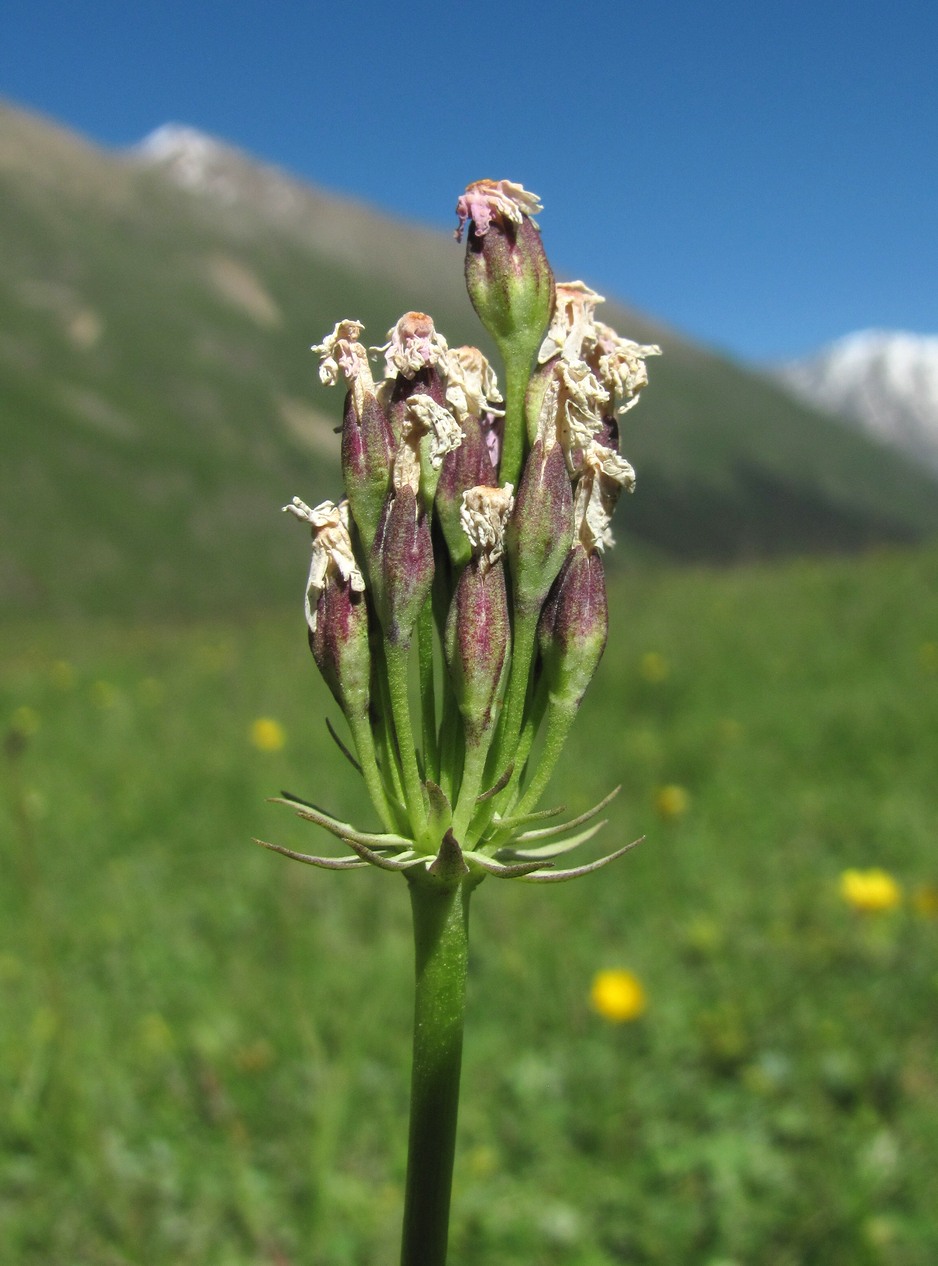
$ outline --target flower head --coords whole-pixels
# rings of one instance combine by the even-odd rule
[[[260,751],[269,752],[279,751],[285,746],[286,736],[283,726],[275,719],[268,717],[260,717],[253,721],[250,728],[250,737],[252,745]]]
[[[483,568],[494,564],[503,554],[506,523],[514,505],[513,486],[508,484],[503,487],[476,486],[467,490],[463,494],[460,521],[474,553],[481,560]]]
[[[305,611],[309,630],[315,634],[317,623],[317,608],[318,600],[330,578],[338,576],[357,592],[365,591],[365,583],[353,552],[349,527],[348,501],[344,500],[337,505],[328,500],[312,509],[298,497],[294,497],[291,503],[283,507],[284,512],[290,512],[299,520],[310,524],[312,529],[312,554],[305,595]]]
[[[311,350],[322,358],[319,373],[321,382],[329,386],[337,384],[340,373],[350,385],[363,374],[371,384],[371,373],[367,358],[367,351],[359,341],[364,325],[355,319],[345,319],[336,323],[332,333],[325,338],[321,344],[312,346]]]
[[[471,220],[476,237],[485,237],[493,220],[505,220],[519,225],[525,216],[532,217],[543,209],[537,195],[528,192],[519,184],[505,180],[482,179],[469,185],[457,201],[456,212],[459,222],[454,234],[457,241],[461,241],[466,223]]]
[[[495,372],[486,357],[476,348],[469,345],[451,349],[446,359],[445,371],[446,385],[445,394],[447,404],[459,422],[464,422],[469,415],[478,418],[488,415],[499,417],[504,416],[503,399],[499,391]]]
[[[667,820],[680,818],[686,814],[690,806],[690,796],[685,788],[676,784],[669,784],[659,788],[655,795],[655,808],[660,817]]]
[[[902,903],[902,890],[894,877],[883,869],[871,868],[866,870],[848,869],[843,872],[840,879],[840,892],[843,900],[855,910],[866,913],[876,913],[892,910]]]
[[[375,353],[385,355],[385,372],[388,379],[399,375],[411,380],[418,372],[437,365],[445,358],[447,351],[446,340],[437,332],[432,318],[424,313],[408,312],[403,315],[388,333],[388,340],[384,345],[370,349]]]
[[[621,969],[606,969],[597,973],[593,980],[590,992],[591,1005],[598,1014],[610,1022],[618,1024],[633,1021],[642,1015],[647,1007],[647,998],[641,982],[632,972]]]
[[[580,280],[567,283],[557,283],[554,310],[550,326],[538,355],[538,361],[541,365],[560,353],[566,360],[575,361],[582,357],[596,345],[598,335],[594,315],[596,306],[606,300]]]
[[[610,327],[598,322],[594,326],[597,335],[598,375],[611,396],[619,401],[617,412],[622,414],[637,404],[639,391],[649,383],[645,358],[662,354],[659,345],[641,345],[629,339],[621,337]]]
[[[634,470],[626,460],[613,450],[591,440],[582,452],[582,473],[576,485],[574,501],[574,517],[578,539],[588,551],[604,551],[615,543],[610,524],[613,512],[622,490],[633,491],[635,483]]]

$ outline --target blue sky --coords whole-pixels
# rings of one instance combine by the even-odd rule
[[[517,180],[542,196],[544,239],[558,275],[577,276],[699,339],[747,359],[793,356],[855,329],[872,326],[938,333],[938,8],[932,1],[775,3],[673,0],[584,3],[479,0],[472,4],[326,4],[251,0],[128,3],[124,0],[5,0],[0,13],[0,95],[43,112],[108,145],[129,145],[164,121],[184,122],[222,137],[325,187],[351,193],[407,217],[451,228],[455,198],[468,181],[484,176]]]

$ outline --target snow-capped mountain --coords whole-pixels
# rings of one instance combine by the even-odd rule
[[[301,215],[303,200],[295,180],[275,168],[259,163],[233,146],[189,126],[167,123],[157,128],[130,150],[130,157],[140,164],[160,169],[178,185],[195,193],[208,194],[218,202],[229,205],[248,203],[280,219],[289,219]]]
[[[938,335],[922,335],[892,331],[867,330],[848,335],[810,356],[778,367],[777,375],[782,382],[809,403],[821,407],[857,425],[886,444],[896,448],[938,472]]]

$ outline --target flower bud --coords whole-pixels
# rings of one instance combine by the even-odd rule
[[[432,318],[421,312],[407,312],[388,333],[388,342],[372,351],[384,355],[386,378],[379,389],[379,396],[386,411],[396,445],[401,442],[410,398],[418,394],[427,394],[440,406],[446,405],[441,374],[448,352],[446,341],[436,330]]]
[[[569,551],[573,540],[573,493],[562,448],[556,441],[545,451],[545,440],[539,437],[529,455],[522,474],[514,510],[506,530],[506,550],[511,560],[516,599],[520,609],[536,612],[541,606]]]
[[[470,222],[465,267],[467,288],[474,307],[487,330],[503,349],[506,342],[534,357],[549,323],[554,300],[554,279],[544,251],[538,227],[531,216],[541,208],[537,198],[513,182],[484,180],[471,184],[457,202],[459,222],[455,237],[460,241],[465,224]]]
[[[569,553],[544,605],[538,627],[538,638],[543,668],[552,700],[571,711],[578,707],[602,657],[608,633],[608,612],[602,558],[597,552],[589,552],[577,542]]]
[[[419,507],[416,492],[406,484],[389,495],[372,546],[370,561],[370,575],[374,591],[376,611],[388,640],[397,645],[409,644],[417,618],[432,585],[434,570],[433,552],[428,518]]]
[[[352,514],[366,548],[370,548],[388,491],[394,449],[392,433],[386,416],[373,390],[359,394],[350,389],[346,399],[341,448],[343,478]]]
[[[447,663],[454,692],[465,726],[467,745],[475,746],[492,728],[508,649],[510,625],[503,567],[500,561],[486,567],[481,558],[475,558],[464,569],[457,584],[446,623],[444,643]]]
[[[496,476],[480,421],[470,414],[462,420],[464,439],[459,447],[445,454],[436,491],[436,512],[453,566],[461,566],[468,562],[473,551],[460,521],[464,492],[473,487],[483,485],[492,487],[496,485]]]
[[[320,380],[327,385],[335,385],[342,375],[348,385],[344,411],[341,449],[343,474],[352,514],[366,547],[370,547],[389,487],[393,439],[386,415],[378,400],[366,350],[359,340],[363,329],[362,323],[352,318],[338,321],[332,333],[311,349],[321,357]]]
[[[336,700],[346,715],[366,716],[369,707],[371,662],[369,646],[367,605],[363,594],[354,590],[349,582],[337,578],[323,589],[317,600],[315,626],[308,629],[309,644],[318,668]]]
[[[305,606],[309,643],[318,667],[337,701],[348,716],[366,714],[369,705],[370,669],[367,604],[364,597],[365,583],[354,554],[349,527],[349,502],[344,500],[337,505],[327,501],[312,509],[296,496],[284,510],[312,528],[312,553],[305,594]]]

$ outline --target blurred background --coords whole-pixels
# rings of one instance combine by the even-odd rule
[[[928,1266],[936,1259],[938,916],[938,327],[935,244],[938,18],[924,3],[877,5],[614,4],[332,9],[295,3],[134,6],[7,2],[0,17],[0,724],[4,736],[0,913],[0,1259],[11,1264],[369,1266],[395,1259],[404,1163],[412,962],[405,886],[386,874],[320,875],[251,848],[252,835],[315,851],[313,834],[264,800],[284,787],[354,816],[362,795],[322,723],[336,711],[307,654],[301,603],[309,543],[279,512],[288,499],[338,497],[341,394],[321,388],[310,348],[342,317],[361,318],[374,345],[405,309],[429,310],[451,344],[485,341],[464,291],[453,206],[469,180],[508,177],[541,196],[543,240],[559,280],[584,279],[608,298],[600,315],[625,335],[664,347],[621,437],[639,485],[618,511],[609,574],[612,638],[551,794],[578,813],[621,781],[604,847],[645,834],[647,843],[597,880],[545,888],[486,883],[475,900],[470,1005],[452,1239],[461,1263]]]

